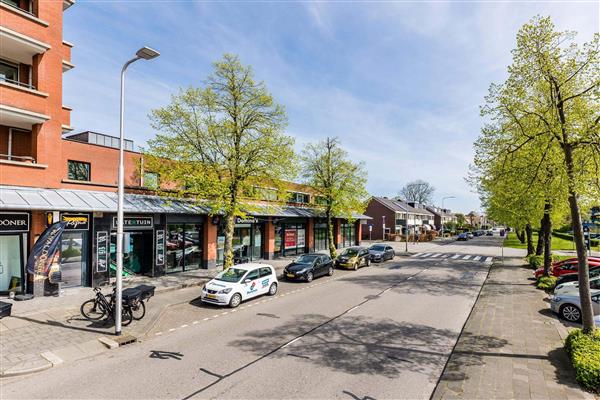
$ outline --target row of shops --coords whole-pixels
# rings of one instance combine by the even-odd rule
[[[109,192],[96,192],[59,189],[43,189],[2,187],[0,198],[0,293],[31,291],[31,277],[24,271],[29,251],[41,233],[53,222],[64,221],[67,225],[62,233],[59,256],[63,287],[96,286],[115,276],[116,262],[116,196]],[[158,276],[204,268],[213,268],[223,264],[224,249],[224,220],[218,216],[210,216],[207,210],[194,204],[179,200],[169,200],[154,196],[127,194],[125,200],[124,235],[124,274]],[[287,257],[314,251],[326,251],[328,247],[328,231],[321,210],[306,207],[255,205],[247,218],[236,218],[233,241],[234,259],[236,263]],[[335,219],[334,240],[339,248],[357,244],[364,216],[358,216],[354,222]]]

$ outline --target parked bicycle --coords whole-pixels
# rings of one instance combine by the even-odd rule
[[[122,291],[122,325],[127,326],[133,320],[140,320],[145,316],[146,310],[145,302],[154,295],[155,287],[147,285],[140,285],[133,288],[129,288]],[[106,316],[107,320],[111,315],[114,321],[114,302],[116,289],[113,288],[112,294],[105,296],[97,286],[94,290],[96,293],[96,297],[83,303],[81,307],[81,312],[84,317],[92,321],[96,321],[101,319]]]

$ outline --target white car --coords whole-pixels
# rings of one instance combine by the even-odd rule
[[[278,283],[275,270],[271,265],[254,263],[237,264],[221,272],[214,278],[207,282],[202,289],[201,300],[208,303],[220,305],[227,305],[233,308],[237,307],[243,301],[263,294],[274,295],[277,293]]]
[[[579,281],[571,281],[556,286],[554,290],[554,296],[564,293],[574,291],[578,291],[579,287]],[[600,276],[590,279],[590,289],[595,290],[600,289]]]

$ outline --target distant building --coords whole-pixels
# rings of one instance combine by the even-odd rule
[[[443,224],[454,223],[458,222],[456,216],[452,213],[450,209],[442,208],[434,206],[426,206],[426,209],[431,212],[434,216],[434,222],[436,230],[441,230]]]
[[[418,230],[429,230],[434,229],[434,214],[427,210],[424,206],[417,203],[410,204],[400,200],[383,197],[372,197],[369,202],[364,214],[373,219],[367,222],[368,228],[362,230],[362,239],[385,240],[389,234],[404,234],[408,228],[408,233]]]

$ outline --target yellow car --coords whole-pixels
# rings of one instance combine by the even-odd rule
[[[367,248],[361,247],[355,246],[357,247],[350,247],[343,250],[338,256],[335,261],[336,267],[340,268],[344,268],[357,270],[360,266],[370,266],[371,259]]]

